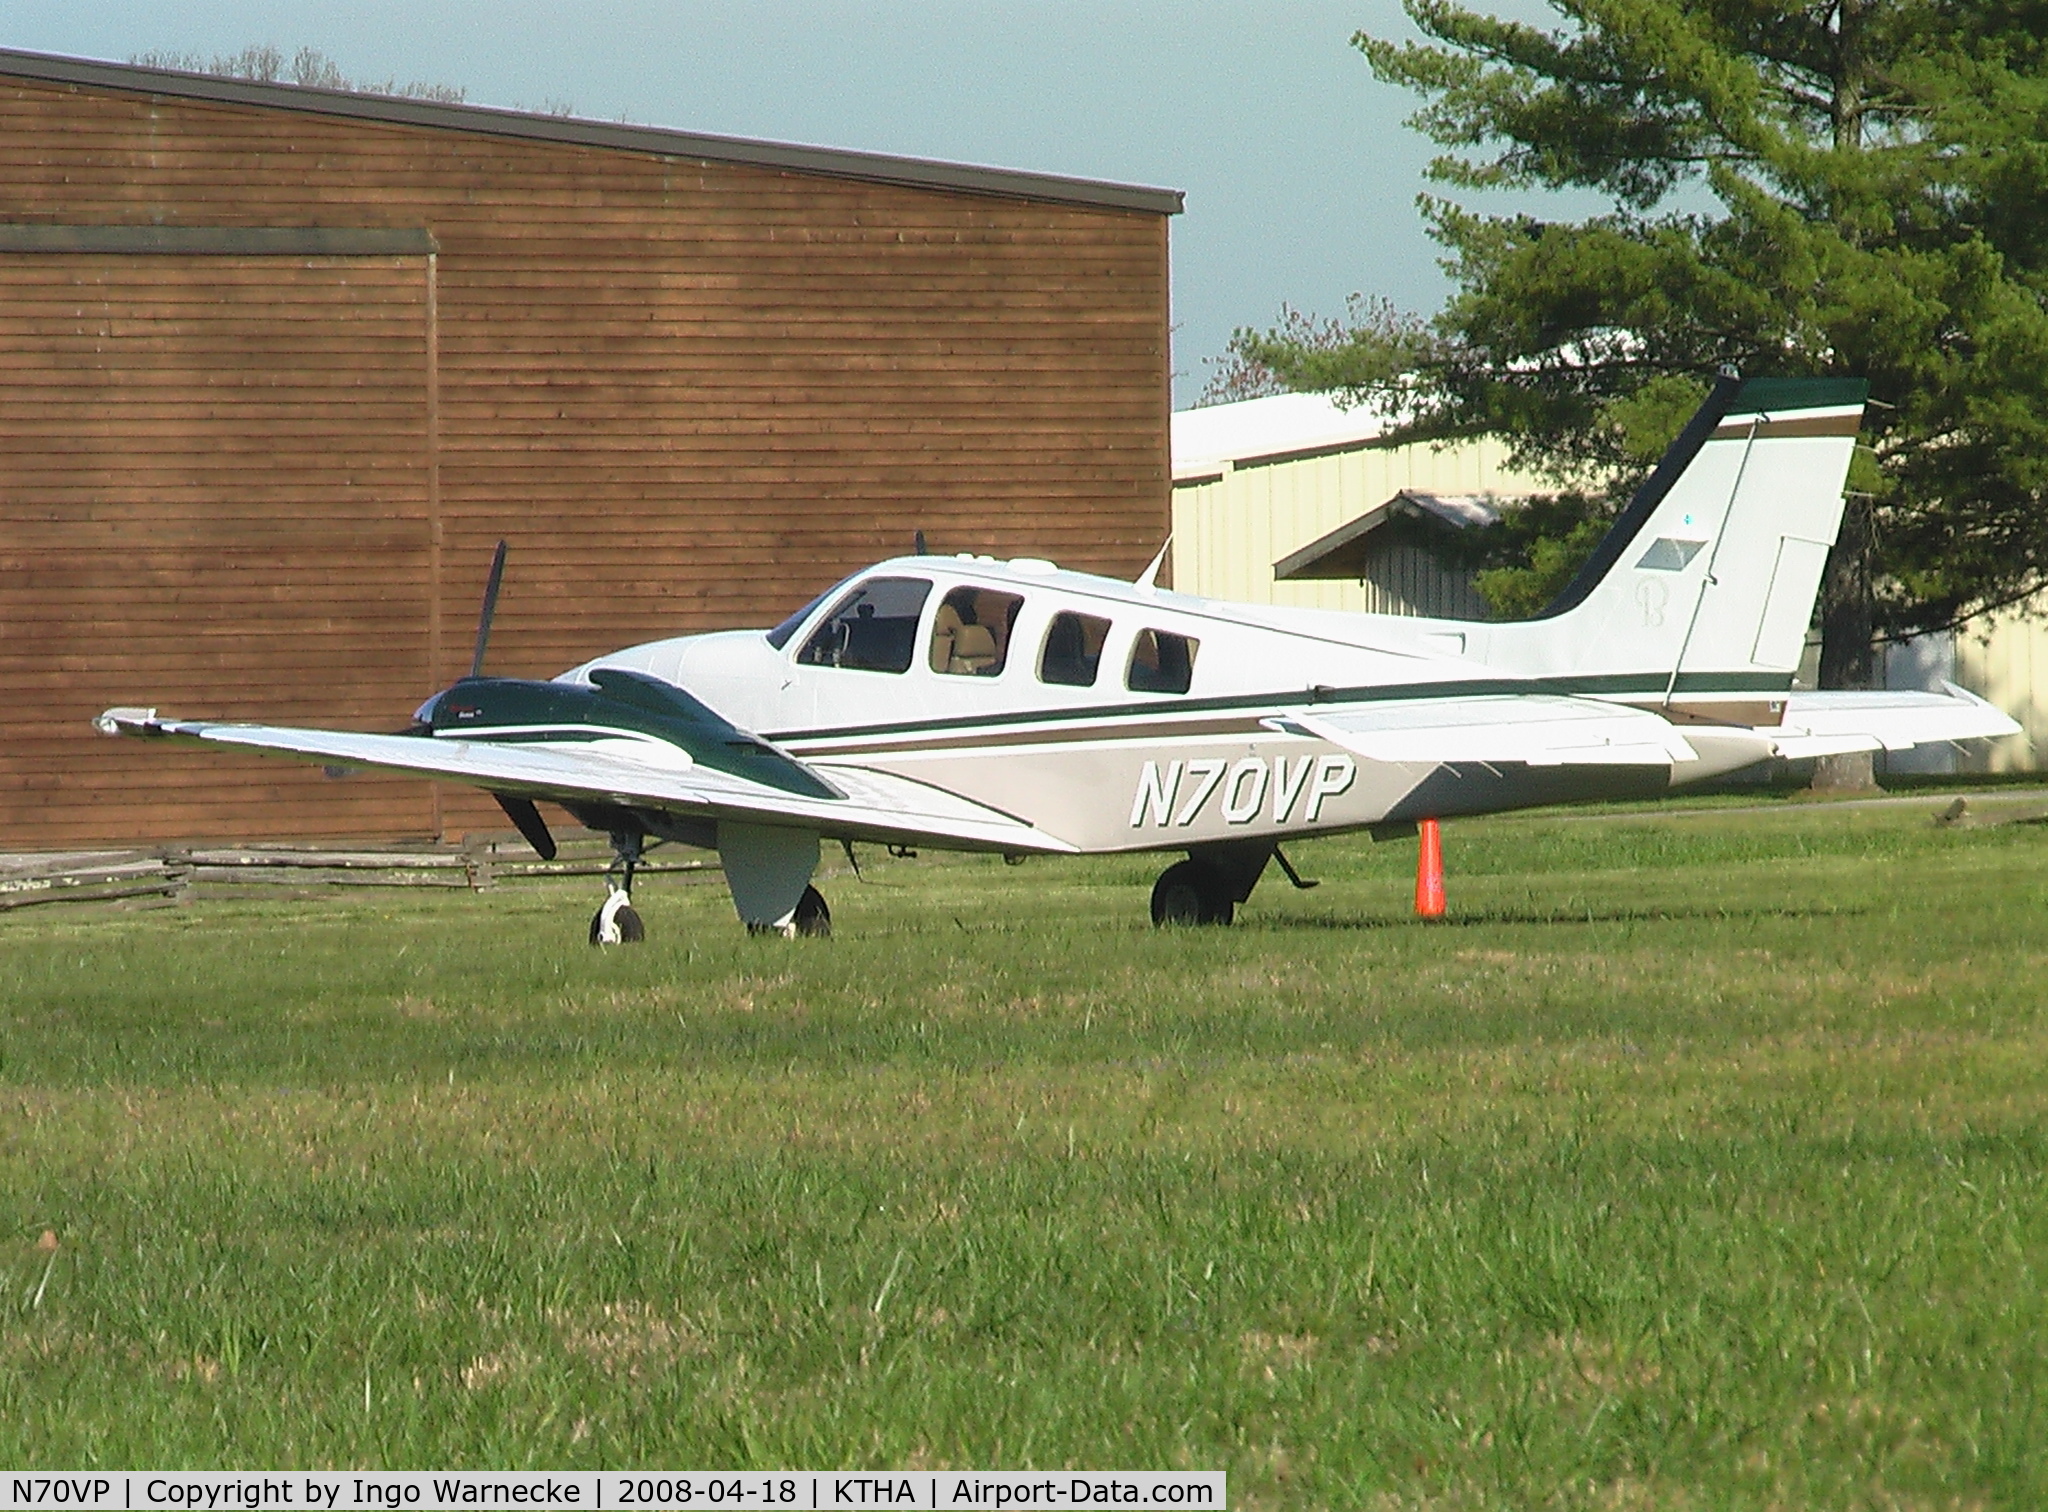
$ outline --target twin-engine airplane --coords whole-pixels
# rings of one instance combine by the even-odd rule
[[[1046,560],[912,555],[866,568],[769,630],[692,635],[629,647],[540,682],[480,675],[503,553],[494,565],[472,673],[424,703],[409,734],[384,735],[173,719],[146,709],[109,709],[98,728],[455,780],[490,790],[540,855],[556,850],[537,799],[610,836],[617,856],[592,941],[641,938],[630,890],[645,845],[663,840],[718,850],[740,920],[784,935],[829,933],[829,910],[811,882],[823,839],[1007,853],[1185,852],[1153,888],[1154,922],[1228,923],[1260,878],[1284,840],[1570,801],[1658,794],[1762,761],[2012,735],[2019,726],[1972,694],[1792,691],[1868,389],[1861,381],[1722,379],[1558,601],[1527,622],[1480,623],[1223,603],[1061,569]]]

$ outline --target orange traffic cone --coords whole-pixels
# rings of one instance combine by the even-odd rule
[[[1415,897],[1415,912],[1419,917],[1430,919],[1443,917],[1446,905],[1440,830],[1436,818],[1424,818],[1419,823],[1419,847]]]

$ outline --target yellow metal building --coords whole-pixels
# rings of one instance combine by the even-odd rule
[[[1388,510],[1389,543],[1370,577],[1279,582],[1274,566],[1407,494],[1456,498],[1515,497],[1538,489],[1539,480],[1510,468],[1500,442],[1386,445],[1384,419],[1366,409],[1344,409],[1327,395],[1287,394],[1174,413],[1172,417],[1173,503],[1172,581],[1180,590],[1230,600],[1365,612],[1426,613],[1479,618],[1466,574],[1446,569],[1398,537],[1400,509]]]
[[[2048,752],[2048,599],[2039,598],[2027,604],[1987,618],[1981,627],[1967,627],[1955,636],[1956,681],[2007,711],[2025,727],[2025,737],[1995,743],[1975,757],[1970,769],[1993,771],[2040,771],[2042,753]]]

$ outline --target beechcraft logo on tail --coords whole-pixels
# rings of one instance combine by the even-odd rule
[[[1129,821],[1132,828],[1189,826],[1214,799],[1226,824],[1247,825],[1258,819],[1270,800],[1270,821],[1282,825],[1300,805],[1302,822],[1317,823],[1324,801],[1346,791],[1354,782],[1356,766],[1350,755],[1305,755],[1295,759],[1248,756],[1231,763],[1217,758],[1172,761],[1164,766],[1148,759],[1141,768]]]

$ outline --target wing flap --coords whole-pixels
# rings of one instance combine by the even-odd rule
[[[445,737],[386,735],[162,718],[152,709],[110,709],[94,722],[104,733],[152,736],[241,748],[324,764],[368,768],[457,781],[498,793],[549,800],[596,801],[702,816],[810,828],[830,836],[893,843],[945,844],[1002,851],[1069,852],[1075,848],[1010,815],[923,783],[865,770],[835,768],[830,789],[845,793],[843,798],[809,798],[690,762],[678,751],[679,762],[636,761],[619,743],[508,742]]]
[[[1653,713],[1566,695],[1529,694],[1388,701],[1335,711],[1320,708],[1289,713],[1280,721],[1373,761],[1400,764],[1519,763],[1535,766],[1606,765],[1669,765],[1697,760],[1697,755],[1670,723]]]

